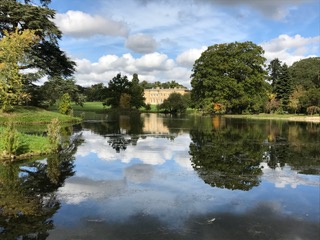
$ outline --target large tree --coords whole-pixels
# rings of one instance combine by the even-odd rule
[[[20,69],[36,69],[38,74],[36,77],[32,76],[25,78],[30,81],[45,75],[52,76],[50,77],[57,76],[64,77],[71,76],[75,70],[75,63],[68,58],[65,53],[60,48],[58,42],[62,35],[60,31],[52,20],[54,19],[55,11],[47,7],[51,1],[47,0],[33,1],[27,0],[1,0],[0,5],[0,38],[4,37],[5,31],[11,33],[17,30],[21,33],[26,30],[34,30],[36,35],[40,41],[36,42],[26,53],[28,56],[28,62],[19,65]],[[39,5],[35,5],[37,1]]]
[[[269,72],[269,80],[271,83],[272,88],[272,92],[274,93],[276,92],[276,88],[279,81],[279,76],[280,78],[282,64],[281,62],[278,58],[274,58],[269,64],[267,69]]]
[[[261,47],[251,42],[235,42],[227,44],[218,44],[208,47],[208,49],[202,53],[201,57],[194,63],[191,83],[192,89],[191,93],[192,99],[198,108],[203,109],[213,108],[214,104],[223,104],[227,111],[240,113],[243,111],[255,112],[260,111],[267,97],[267,91],[268,85],[265,81],[266,75],[264,68],[265,59],[263,56],[264,51]]]
[[[112,106],[110,107],[116,108],[120,107],[120,104],[121,96],[124,97],[126,93],[126,95],[130,94],[130,90],[131,84],[128,79],[127,76],[121,76],[121,73],[119,73],[111,80],[110,81],[108,85],[107,94],[108,97],[106,101],[106,104]]]
[[[293,89],[293,93],[290,97],[290,104],[294,110],[305,113],[308,107],[320,107],[320,57],[313,57],[311,58],[303,59],[294,63],[288,68],[289,72],[292,79]]]
[[[27,30],[21,33],[16,31],[9,34],[6,30],[5,35],[0,41],[0,110],[8,111],[13,105],[21,104],[24,101],[28,100],[29,96],[23,90],[23,79],[19,69],[20,65],[28,61],[28,59],[25,52],[31,45],[37,41],[37,39],[34,34],[34,31]]]

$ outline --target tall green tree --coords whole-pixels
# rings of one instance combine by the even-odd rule
[[[133,76],[131,83],[130,93],[131,95],[131,106],[136,108],[138,109],[143,106],[145,105],[144,89],[143,88],[140,84],[138,74],[134,73]]]
[[[265,81],[266,75],[264,68],[265,59],[263,56],[264,51],[261,47],[251,42],[236,42],[227,44],[218,44],[208,47],[208,49],[202,53],[201,57],[194,62],[191,84],[192,88],[191,92],[192,100],[196,105],[197,108],[204,109],[208,108],[208,103],[212,109],[215,104],[221,104],[225,106],[228,112],[235,112],[240,113],[244,111],[256,112],[261,110],[267,97],[267,90],[268,86]]]
[[[18,29],[20,34],[26,30],[34,30],[35,34],[39,39],[39,41],[34,43],[31,48],[26,51],[28,61],[23,64],[19,64],[19,69],[29,69],[38,70],[36,77],[34,74],[25,76],[29,81],[25,82],[30,84],[30,81],[37,79],[45,75],[52,76],[67,77],[73,74],[75,70],[75,63],[68,58],[65,52],[60,49],[58,41],[62,36],[62,34],[53,21],[56,12],[48,7],[48,6],[51,1],[47,0],[34,1],[28,0],[21,1],[17,0],[1,0],[0,5],[0,38],[5,37],[5,31],[11,33]]]
[[[269,64],[267,69],[269,72],[269,79],[271,82],[272,89],[272,93],[275,93],[276,91],[277,85],[279,81],[279,76],[280,78],[282,64],[281,62],[278,58],[274,58]]]
[[[288,67],[285,63],[281,66],[280,70],[279,79],[278,77],[277,83],[275,87],[276,98],[280,100],[282,102],[282,106],[283,106],[286,111],[289,103],[289,99],[291,94],[292,94],[292,87],[291,78],[289,74]]]
[[[122,95],[125,94],[130,94],[130,90],[131,84],[128,79],[127,76],[121,76],[121,73],[118,73],[108,84],[107,97],[108,95],[108,97],[106,101],[106,105],[108,105],[112,107],[112,108],[116,108],[120,107],[120,100]]]
[[[68,93],[73,101],[80,105],[82,104],[84,100],[84,96],[79,93],[79,90],[73,78],[68,78],[64,79],[64,78],[57,76],[53,76],[55,77],[50,77],[39,89],[41,97],[40,98],[41,103],[45,106],[51,106],[55,104],[64,94]]]

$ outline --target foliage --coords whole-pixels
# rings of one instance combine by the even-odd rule
[[[133,76],[131,83],[130,90],[131,99],[130,103],[131,107],[133,107],[137,109],[145,105],[144,89],[139,83],[139,81],[138,74],[134,73]]]
[[[320,107],[316,106],[311,106],[306,109],[306,110],[309,115],[317,114],[317,112],[320,116]]]
[[[303,59],[292,64],[293,65],[289,67],[289,72],[293,82],[294,86],[301,86],[306,90],[308,90],[312,88],[315,88],[319,89],[320,87],[320,57],[310,57],[312,58]]]
[[[243,111],[255,112],[261,110],[267,97],[267,90],[268,86],[265,80],[266,73],[264,69],[265,58],[262,55],[264,52],[262,48],[251,42],[244,42],[242,43],[237,42],[228,44],[217,44],[209,47],[194,64],[191,83],[193,89],[191,91],[191,97],[197,108],[203,109],[208,102],[225,105],[227,112],[241,113]]]
[[[11,156],[13,156],[17,154],[19,149],[22,145],[21,138],[20,140],[18,132],[15,128],[13,122],[9,122],[8,121],[7,126],[2,132],[0,135],[1,137],[1,143],[4,149],[4,155]]]
[[[59,149],[60,143],[60,132],[61,126],[59,120],[56,118],[55,117],[47,127],[47,134],[49,141],[51,150],[53,151],[57,151]]]
[[[31,44],[35,43],[38,40],[35,36],[35,31],[31,31],[27,30],[21,33],[17,30],[13,31],[15,32],[9,33],[4,30],[4,37],[0,41],[0,109],[6,111],[10,109],[14,105],[18,105],[30,98],[23,90],[23,85],[22,76],[20,72],[20,65],[27,61],[27,57],[25,51],[29,48]]]
[[[33,1],[2,0],[0,6],[0,15],[1,19],[0,30],[0,37],[3,37],[6,30],[10,33],[15,32],[15,29],[19,29],[19,33],[22,33],[27,30],[33,30],[40,41],[33,43],[31,48],[26,51],[29,60],[19,67],[22,69],[35,69],[39,70],[38,78],[43,75],[56,76],[68,76],[72,75],[75,69],[75,63],[69,59],[63,51],[59,48],[58,41],[62,35],[60,30],[58,29],[53,20],[56,12],[47,6],[52,1],[48,0],[41,0],[39,6]]]
[[[307,113],[307,108],[311,106],[320,106],[320,57],[311,58],[303,59],[294,63],[288,69],[290,80],[291,90],[287,107],[289,111],[297,113]],[[289,89],[289,87],[286,88]]]
[[[114,108],[120,107],[120,101],[121,95],[125,93],[129,94],[129,92],[130,84],[128,79],[127,76],[123,76],[123,78],[119,72],[112,80],[111,79],[108,85],[108,98],[106,101],[106,105],[109,105]]]
[[[269,71],[269,79],[271,82],[272,89],[272,93],[276,93],[277,84],[278,84],[281,72],[281,66],[282,68],[281,61],[277,58],[276,58],[272,60],[268,66],[267,70]]]
[[[151,104],[146,104],[145,106],[145,110],[148,111],[152,110],[151,109]]]
[[[67,93],[66,93],[62,95],[58,102],[58,107],[59,113],[66,115],[72,115],[71,99],[69,94]]]
[[[128,93],[123,93],[120,97],[120,108],[125,109],[130,109],[131,107],[131,95],[127,94]]]
[[[183,100],[183,96],[179,93],[171,93],[168,98],[163,101],[163,102],[160,106],[160,108],[170,113],[182,113],[186,111],[187,107],[187,103]]]
[[[224,188],[234,190],[243,190],[247,191],[254,187],[259,185],[259,177],[262,173],[260,167],[260,163],[262,159],[263,150],[261,144],[257,143],[263,140],[261,132],[254,131],[251,129],[247,129],[243,128],[239,129],[225,128],[227,129],[214,129],[211,131],[204,131],[196,129],[191,129],[190,134],[192,141],[190,145],[190,152],[192,165],[204,182],[214,187]],[[256,144],[252,143],[252,139],[255,139]]]
[[[87,99],[87,101],[102,101],[106,99],[107,97],[107,88],[102,84],[104,83],[98,83],[100,84],[95,84],[90,87],[85,89],[83,93],[84,93]]]
[[[144,89],[161,88],[167,89],[170,88],[185,88],[184,86],[178,83],[174,80],[162,83],[158,81],[154,82],[155,83],[150,83],[144,80],[140,84],[143,88]]]
[[[269,97],[269,99],[266,104],[265,107],[265,112],[268,113],[276,113],[279,109],[281,105],[280,101],[276,98],[275,94],[271,94]]]
[[[275,87],[276,98],[280,100],[281,100],[282,105],[286,110],[288,105],[290,96],[292,92],[292,86],[291,79],[289,75],[288,68],[286,64],[284,64],[281,66],[279,78]]]
[[[50,106],[54,105],[58,99],[60,99],[64,94],[68,93],[72,100],[73,101],[80,105],[82,105],[85,99],[83,95],[79,93],[79,90],[76,84],[74,79],[70,78],[65,79],[58,76],[53,76],[55,77],[50,77],[40,88],[39,90],[41,95],[41,100],[40,100],[43,106],[49,105]]]
[[[144,89],[140,86],[138,76],[137,74],[134,74],[131,83],[128,79],[127,76],[123,76],[119,73],[109,82],[107,90],[107,95],[108,97],[103,105],[108,105],[115,109],[119,107],[124,108],[129,108],[133,107],[138,109],[144,105]]]

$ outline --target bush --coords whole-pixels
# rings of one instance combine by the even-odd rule
[[[18,154],[19,151],[23,144],[19,137],[19,133],[18,132],[15,128],[13,122],[9,122],[7,125],[7,126],[3,131],[1,135],[1,138],[2,144],[4,147],[4,151],[5,155],[13,156],[17,154]]]
[[[59,99],[58,103],[58,107],[59,113],[66,115],[72,115],[71,98],[69,94],[68,93],[64,93],[66,94],[63,94],[61,98]]]
[[[47,127],[47,133],[49,140],[50,147],[52,151],[58,151],[60,147],[60,132],[61,126],[59,120],[56,118],[55,117]]]

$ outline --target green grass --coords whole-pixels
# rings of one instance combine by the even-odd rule
[[[102,103],[103,102],[85,102],[83,105],[83,107],[79,105],[76,104],[72,104],[72,107],[74,111],[105,111],[103,110],[110,108],[108,107],[104,107]]]
[[[15,107],[14,110],[8,113],[0,113],[0,124],[3,124],[9,121],[11,121],[16,124],[46,124],[50,123],[53,118],[58,118],[60,122],[64,123],[68,123],[80,121],[82,119],[60,114],[56,112],[48,111],[40,108],[32,107]]]
[[[22,159],[29,158],[33,156],[37,156],[50,154],[52,150],[50,146],[49,140],[47,137],[39,135],[30,135],[19,132],[18,132],[17,136],[19,144],[19,147],[16,154],[15,155],[15,159]],[[5,161],[12,158],[6,153],[4,143],[1,138],[0,141],[0,161]],[[0,136],[4,129],[5,128],[0,126]]]

